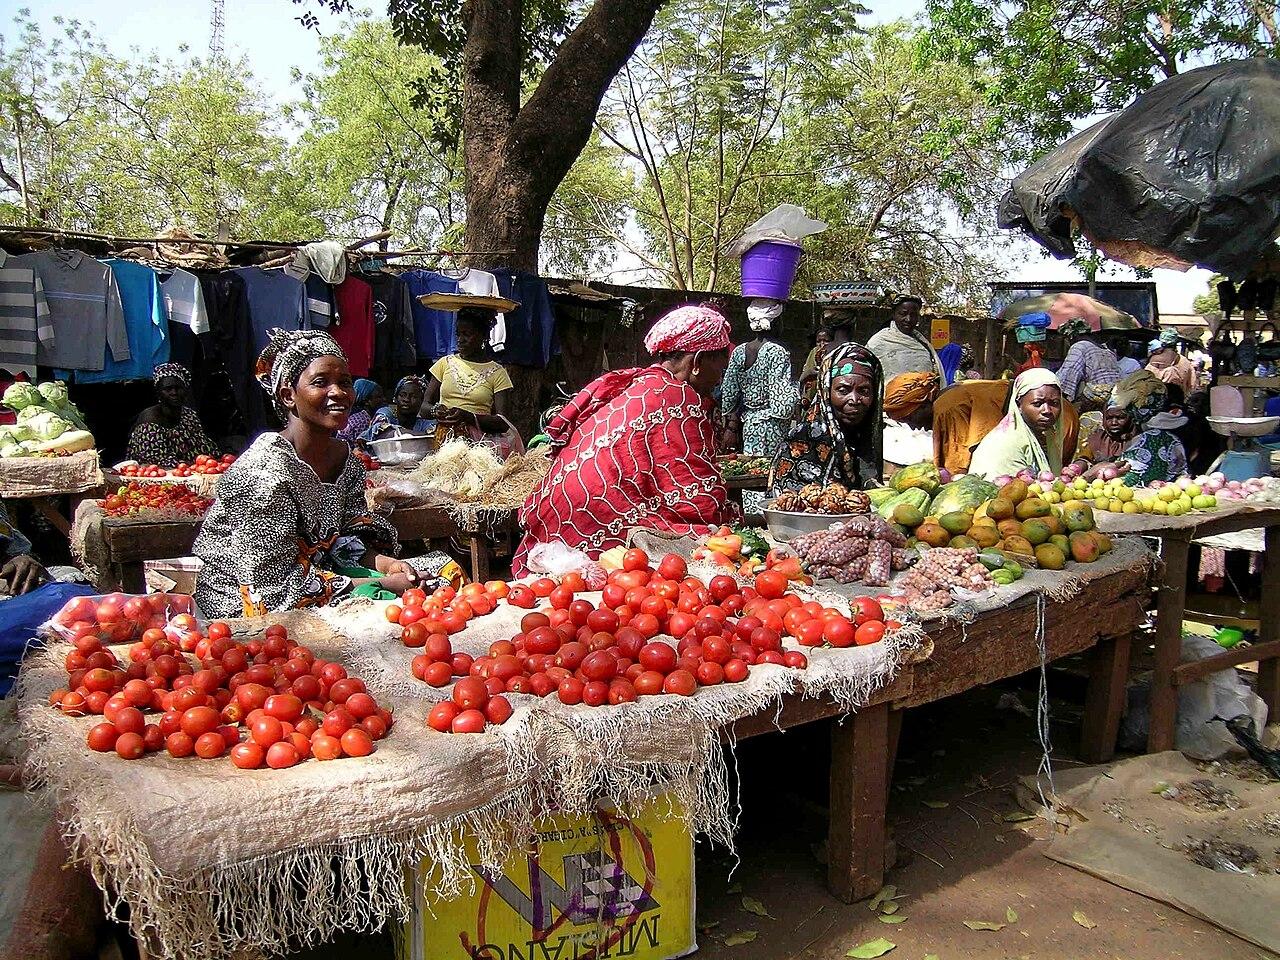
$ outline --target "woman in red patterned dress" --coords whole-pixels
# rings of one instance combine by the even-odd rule
[[[716,309],[686,305],[668,313],[645,336],[645,346],[656,362],[650,367],[608,372],[579,392],[548,425],[547,431],[557,452],[550,471],[526,502],[518,517],[526,534],[512,563],[516,576],[528,574],[527,555],[538,542],[561,542],[596,558],[610,548],[624,545],[630,528],[643,527],[677,535],[703,532],[729,518],[728,495],[717,464],[711,395],[722,380],[732,346],[728,321]]]

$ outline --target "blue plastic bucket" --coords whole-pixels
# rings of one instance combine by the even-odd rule
[[[743,253],[741,264],[742,284],[742,296],[749,298],[766,298],[780,300],[786,300],[795,277],[802,249],[796,245],[771,241],[760,241]]]

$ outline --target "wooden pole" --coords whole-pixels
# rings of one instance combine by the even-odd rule
[[[1158,588],[1155,630],[1155,663],[1150,694],[1148,752],[1162,752],[1174,749],[1178,693],[1174,681],[1174,672],[1180,662],[1181,650],[1182,622],[1185,611],[1187,567],[1190,542],[1190,530],[1169,531],[1162,538],[1162,557],[1164,569]]]

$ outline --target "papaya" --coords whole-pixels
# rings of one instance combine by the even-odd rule
[[[1039,519],[1047,525],[1051,534],[1066,534],[1068,531],[1060,516],[1055,513],[1052,513]]]
[[[1066,558],[1062,550],[1053,544],[1045,543],[1035,547],[1034,557],[1042,569],[1061,570],[1065,567]]]
[[[1097,541],[1086,531],[1075,531],[1069,537],[1071,558],[1077,562],[1084,563],[1091,563],[1096,561],[1100,555]]]
[[[1044,517],[1051,513],[1049,504],[1044,500],[1037,498],[1028,498],[1019,502],[1015,508],[1015,516],[1020,520]]]
[[[1034,555],[1034,547],[1025,537],[1019,536],[1005,537],[1003,550],[1008,553],[1019,554],[1029,556]]]
[[[940,525],[951,534],[956,535],[965,533],[972,525],[972,513],[965,511],[953,511],[941,515],[939,519]]]
[[[904,502],[896,505],[891,518],[893,522],[908,528],[914,528],[924,522],[924,517],[919,508],[912,504]]]
[[[999,550],[983,550],[978,557],[979,562],[990,571],[1001,569],[1007,560]]]
[[[910,489],[921,489],[927,494],[933,494],[941,485],[941,475],[937,466],[933,462],[926,461],[904,467],[893,474],[889,481],[889,486],[900,493]]]
[[[878,509],[878,507],[886,501],[896,496],[897,491],[890,487],[879,487],[877,488],[871,488],[863,491],[867,496],[873,509]]]
[[[987,503],[986,508],[985,515],[993,520],[998,521],[1014,517],[1015,504],[1004,496],[998,496]]]
[[[966,536],[983,548],[993,547],[1000,539],[1000,535],[994,525],[976,524],[967,531]]]
[[[1007,500],[1016,506],[1024,500],[1028,494],[1028,488],[1026,483],[1020,480],[1012,480],[999,490],[998,497]]]
[[[951,539],[950,534],[939,524],[932,520],[927,520],[915,529],[915,536],[918,541],[933,547],[943,547],[948,545]]]
[[[964,511],[972,514],[985,502],[989,500],[997,494],[999,488],[976,475],[969,474],[959,477],[937,490],[933,499],[931,510],[940,515],[958,511]]]
[[[1052,531],[1044,519],[1031,519],[1024,521],[1021,525],[1021,535],[1033,546],[1038,546],[1047,542],[1052,535]]]
[[[928,493],[921,489],[913,488],[896,494],[892,497],[882,502],[876,510],[879,515],[886,520],[891,520],[895,509],[899,504],[906,503],[912,505],[923,514],[928,507],[930,498]]]
[[[1015,519],[1009,518],[999,522],[997,528],[1002,537],[1017,536],[1021,536],[1021,522]]]
[[[972,539],[964,535],[958,535],[952,537],[948,544],[949,547],[956,549],[977,548],[979,545]]]
[[[1079,502],[1063,510],[1063,518],[1067,529],[1073,532],[1080,531],[1089,531],[1095,529],[1095,520],[1092,509],[1087,503]]]

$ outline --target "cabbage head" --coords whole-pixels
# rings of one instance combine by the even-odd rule
[[[24,424],[31,433],[34,441],[45,441],[55,439],[72,428],[69,422],[50,411],[44,411],[39,415],[28,419]]]
[[[43,402],[43,398],[36,386],[29,383],[18,382],[11,385],[6,389],[0,402],[11,409],[20,410],[33,404],[38,405]]]
[[[26,423],[21,423],[14,425],[10,425],[0,426],[0,444],[20,443],[32,439],[32,434]]]
[[[19,424],[24,424],[44,413],[49,412],[47,408],[40,405],[33,404],[24,408],[17,412],[16,419]]]
[[[54,408],[64,406],[70,402],[66,384],[61,381],[50,381],[38,384],[37,388],[47,406]]]
[[[9,458],[22,456],[24,452],[21,446],[16,443],[5,443],[0,446],[0,458]]]

